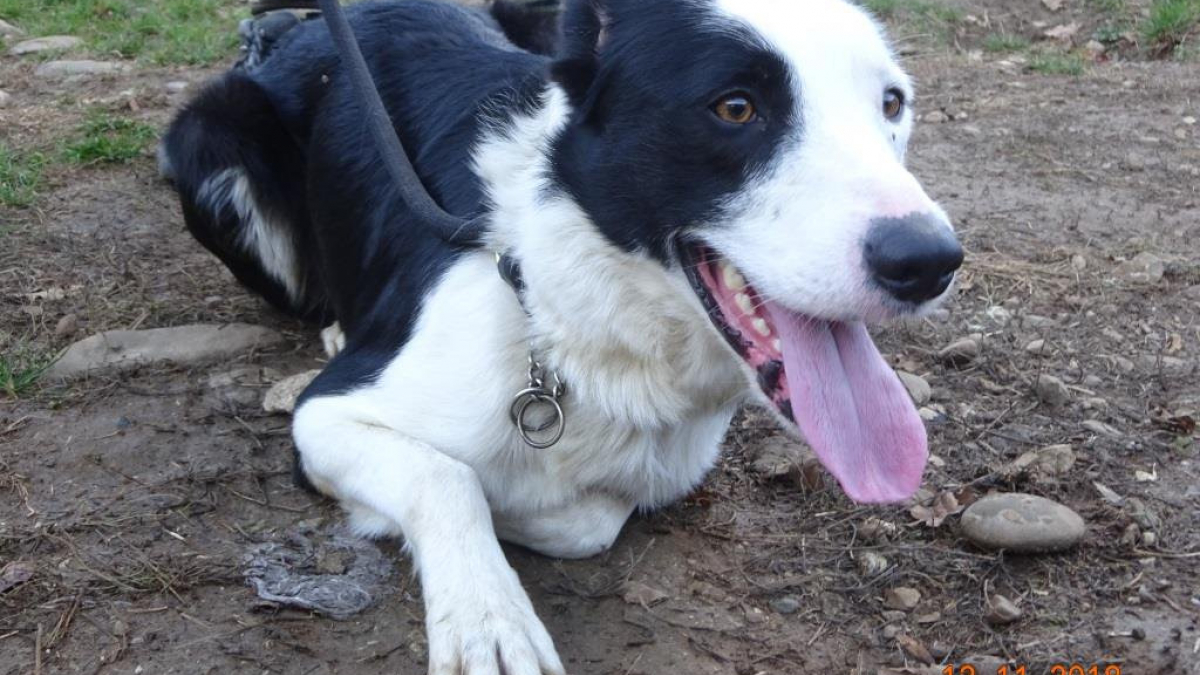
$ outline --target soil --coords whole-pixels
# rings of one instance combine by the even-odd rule
[[[910,162],[928,189],[951,213],[970,252],[960,291],[943,315],[879,331],[881,346],[898,367],[924,376],[933,386],[930,465],[923,502],[964,504],[990,491],[1028,491],[1073,507],[1089,524],[1083,543],[1064,554],[1015,556],[976,549],[962,537],[954,509],[935,527],[908,507],[856,507],[818,472],[762,472],[761,454],[783,442],[771,421],[748,410],[731,429],[723,459],[701,491],[679,505],[633,519],[612,552],[594,560],[560,563],[512,547],[508,551],[572,674],[921,673],[922,662],[994,664],[1008,660],[1040,675],[1056,663],[1116,665],[1126,674],[1200,674],[1200,469],[1192,436],[1200,407],[1200,125],[1200,81],[1196,64],[1124,61],[1094,63],[1078,78],[1034,74],[1001,57],[945,47],[915,55],[907,63],[921,85],[920,110],[948,121],[919,125]],[[199,369],[151,368],[63,387],[46,384],[0,406],[0,673],[289,673],[422,673],[425,648],[419,590],[397,542],[379,543],[396,565],[389,591],[369,610],[343,622],[259,601],[245,581],[246,556],[257,544],[288,541],[299,530],[334,533],[342,519],[337,508],[291,486],[288,418],[263,414],[258,403],[271,380],[321,366],[317,332],[271,313],[186,235],[169,187],[158,179],[150,153],[129,165],[50,169],[47,194],[31,208],[0,210],[0,336],[4,350],[55,350],[99,330],[235,321],[268,325],[288,334],[291,347]],[[1,111],[0,138],[18,147],[52,147],[96,104],[160,126],[186,97],[166,93],[169,81],[201,82],[216,70],[141,69],[115,80],[59,86],[34,79],[31,64],[0,58],[0,86],[14,95],[14,107]],[[1021,453],[1056,444],[1070,445],[1077,462],[1060,475],[1038,475],[1009,466]],[[982,356],[956,368],[937,356],[941,347],[970,334],[982,340]],[[1042,374],[1063,379],[1071,399],[1056,408],[1040,401],[1033,385]],[[884,595],[896,586],[919,590],[919,604],[908,612],[887,609]],[[1006,625],[987,621],[996,594],[1014,601],[1022,616]],[[1161,274],[1131,275],[1130,259],[1162,261]],[[54,335],[61,316],[78,316],[75,335]],[[236,371],[237,384],[213,383],[213,376]]]

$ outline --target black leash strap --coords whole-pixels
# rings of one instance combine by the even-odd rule
[[[420,180],[398,136],[377,89],[352,29],[338,0],[319,0],[319,6],[342,60],[345,71],[350,79],[385,167],[415,219],[423,223],[442,239],[452,244],[473,247],[482,246],[483,225],[476,220],[458,217],[447,212],[434,200]]]

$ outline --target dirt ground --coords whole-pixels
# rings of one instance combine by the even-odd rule
[[[953,512],[935,528],[904,507],[856,507],[817,472],[776,473],[763,458],[784,442],[766,418],[748,411],[731,430],[723,460],[701,491],[680,505],[633,519],[612,552],[591,561],[559,563],[510,547],[509,553],[572,674],[890,673],[936,664],[1020,664],[1041,675],[1055,663],[1112,664],[1133,675],[1200,674],[1200,466],[1192,436],[1200,407],[1200,125],[1200,64],[1119,59],[1089,64],[1082,76],[1039,75],[1012,58],[957,44],[910,54],[926,117],[912,142],[911,165],[956,221],[970,254],[959,294],[941,317],[879,331],[882,347],[898,367],[924,376],[933,387],[930,464],[925,504],[948,491],[962,504],[992,490],[1032,492],[1069,505],[1089,523],[1084,542],[1068,553],[1024,557],[985,552],[966,542]],[[260,602],[244,580],[245,558],[254,545],[337,531],[340,513],[291,486],[288,418],[261,413],[260,398],[270,381],[320,366],[316,332],[269,312],[186,235],[175,202],[148,155],[125,166],[50,169],[48,192],[31,207],[0,209],[0,347],[53,351],[98,330],[238,321],[268,325],[289,335],[290,347],[198,369],[155,368],[63,386],[37,386],[0,407],[0,674],[423,673],[424,641],[419,590],[395,541],[379,544],[396,563],[390,590],[373,608],[345,622]],[[186,96],[167,93],[168,81],[200,82],[217,70],[139,69],[114,79],[65,86],[37,79],[29,63],[0,57],[0,85],[14,95],[16,107],[0,110],[0,137],[19,148],[45,143],[78,124],[86,107],[99,105],[159,126]],[[1053,476],[1012,468],[1012,462],[1030,449],[1068,444],[1076,462]],[[942,347],[970,334],[982,339],[982,356],[957,367],[938,357]],[[1069,401],[1054,407],[1040,400],[1033,385],[1041,375],[1055,375],[1068,385]],[[988,622],[989,604],[996,593],[1014,601],[1023,615],[1010,624]],[[884,594],[902,585],[922,594],[912,611],[888,610]],[[79,317],[74,336],[55,336],[57,322],[68,313]]]

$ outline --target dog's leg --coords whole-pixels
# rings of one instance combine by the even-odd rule
[[[556,510],[519,517],[496,516],[495,527],[500,539],[523,546],[549,557],[568,559],[585,559],[607,551],[613,544],[635,507],[627,501],[601,494],[591,494],[576,502]]]
[[[320,491],[338,498],[350,513],[352,524],[365,535],[403,535],[417,567],[425,599],[431,675],[561,675],[564,671],[551,640],[512,568],[506,561],[493,528],[490,509],[478,477],[470,467],[379,423],[350,396],[315,398],[302,404],[295,417],[294,431],[305,474]]]
[[[338,322],[335,322],[321,331],[320,335],[322,340],[323,347],[327,357],[331,359],[338,355],[345,347],[345,336]]]

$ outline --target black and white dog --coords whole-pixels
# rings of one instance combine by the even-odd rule
[[[426,0],[357,4],[351,17],[384,100],[421,179],[438,202],[455,215],[487,217],[486,250],[454,247],[411,220],[381,164],[324,25],[312,21],[293,29],[253,74],[236,69],[213,83],[182,112],[164,140],[164,168],[175,180],[188,226],[247,285],[292,314],[340,325],[333,359],[302,397],[293,422],[299,473],[310,486],[339,500],[365,536],[404,536],[419,571],[426,603],[431,673],[532,675],[564,672],[555,648],[498,544],[503,539],[563,559],[592,556],[609,548],[632,512],[671,503],[695,488],[713,464],[731,416],[746,401],[763,404],[805,438],[851,498],[864,502],[902,501],[919,487],[927,455],[925,431],[903,387],[873,344],[864,324],[924,312],[945,296],[963,256],[948,219],[903,166],[914,94],[875,21],[843,0],[570,0],[556,56],[522,50],[489,13]],[[511,420],[514,396],[528,386],[530,354],[565,383],[563,438],[549,450],[531,447]],[[519,294],[497,272],[497,253],[520,266]]]

